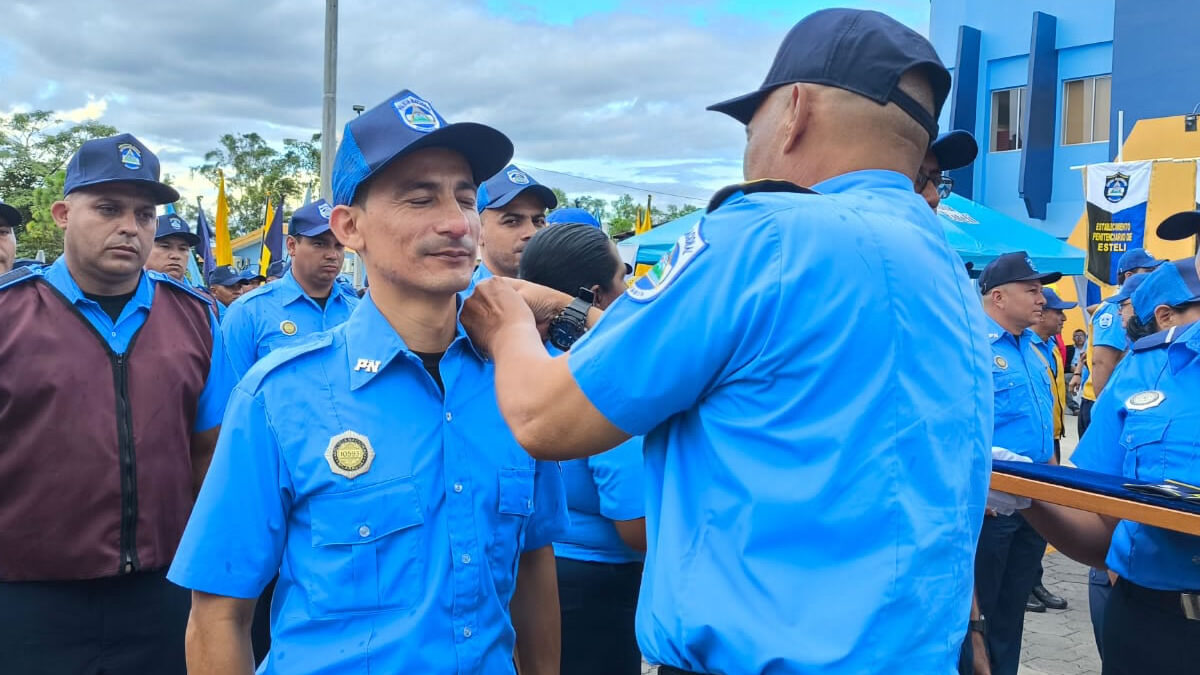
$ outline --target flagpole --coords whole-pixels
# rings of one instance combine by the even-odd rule
[[[336,93],[338,18],[338,0],[326,0],[324,82],[321,157],[320,194],[322,198],[332,202],[331,179],[335,151],[336,131]]]

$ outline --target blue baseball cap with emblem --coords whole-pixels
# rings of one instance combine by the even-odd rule
[[[1168,240],[1182,240],[1200,233],[1200,211],[1185,211],[1171,215],[1158,225],[1156,232],[1161,239]]]
[[[288,235],[295,236],[295,235],[311,237],[318,236],[330,230],[329,218],[333,207],[322,198],[303,206],[294,211],[289,222]]]
[[[240,272],[231,265],[217,266],[209,273],[208,282],[210,286],[218,285],[221,286],[234,286],[244,281],[250,281],[245,272]]]
[[[970,132],[963,130],[954,130],[941,135],[933,142],[930,149],[937,158],[939,169],[945,171],[966,167],[974,161],[978,154],[978,145],[975,138]]]
[[[479,185],[507,165],[513,156],[513,143],[501,132],[482,124],[465,122],[451,124],[436,111],[432,104],[409,90],[404,90],[347,123],[335,158],[332,180],[334,205],[348,205],[353,201],[360,186],[398,158],[421,149],[438,147],[453,150],[464,156],[471,168],[475,184]]]
[[[479,186],[477,196],[477,208],[479,212],[489,209],[496,209],[506,205],[522,193],[529,192],[536,195],[547,209],[555,209],[558,204],[557,197],[551,189],[539,183],[528,174],[516,166],[510,164]]]
[[[1126,251],[1121,257],[1118,266],[1118,274],[1124,274],[1134,269],[1145,268],[1154,269],[1166,262],[1156,258],[1143,248],[1134,248]]]
[[[1024,281],[1038,281],[1044,284],[1052,283],[1061,279],[1062,274],[1057,272],[1041,273],[1036,269],[1032,260],[1024,250],[1000,255],[994,259],[985,266],[979,278],[979,286],[981,294],[985,294],[997,287],[1005,284]]]
[[[1119,305],[1125,301],[1130,299],[1135,290],[1142,284],[1149,275],[1144,274],[1135,275],[1127,279],[1116,294],[1104,301]]]
[[[149,190],[157,204],[166,204],[178,201],[181,197],[176,190],[160,181],[160,166],[158,158],[131,134],[121,134],[116,136],[85,141],[71,158],[67,166],[63,191],[64,197],[79,189],[99,185],[115,183],[130,183],[144,186]]]
[[[157,240],[172,236],[179,237],[187,241],[189,245],[195,247],[200,243],[200,237],[192,233],[188,225],[181,217],[176,214],[166,214],[158,217],[155,238]]]
[[[1042,291],[1045,302],[1044,308],[1049,309],[1062,311],[1077,307],[1079,303],[1073,302],[1067,302],[1061,299],[1053,289],[1046,287]]]
[[[597,228],[602,228],[600,221],[590,212],[583,208],[571,207],[556,210],[550,213],[547,217],[547,225],[576,224],[582,224]]]
[[[876,11],[836,8],[814,12],[797,23],[786,36],[761,87],[756,91],[709,106],[710,110],[724,113],[747,125],[767,95],[780,86],[801,82],[835,87],[853,92],[882,105],[894,103],[920,124],[928,133],[930,142],[937,136],[937,120],[951,88],[951,77],[931,43],[924,37],[885,14]],[[912,69],[920,69],[927,77],[934,96],[934,110],[930,111],[899,88],[901,76]]]
[[[1190,258],[1183,260],[1166,262],[1158,267],[1152,272],[1144,275],[1146,278],[1131,295],[1134,312],[1142,323],[1146,323],[1153,317],[1155,308],[1161,305],[1176,307],[1200,301],[1200,276],[1197,272],[1195,258]]]

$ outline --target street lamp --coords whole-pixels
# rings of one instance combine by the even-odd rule
[[[365,106],[358,104],[352,105],[352,109],[356,114],[356,116],[361,115],[361,113],[365,111]]]

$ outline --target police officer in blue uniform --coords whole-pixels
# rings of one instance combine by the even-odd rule
[[[501,133],[480,124],[447,122],[430,103],[406,89],[348,123],[335,160],[332,226],[336,238],[360,253],[373,287],[346,322],[297,347],[273,352],[254,366],[235,388],[211,472],[184,537],[169,578],[194,591],[189,636],[190,675],[250,673],[249,631],[255,599],[275,573],[280,575],[272,604],[272,647],[260,673],[512,673],[515,640],[524,674],[558,670],[558,610],[552,543],[566,528],[565,498],[557,464],[532,460],[510,434],[496,404],[491,364],[482,358],[458,322],[458,294],[470,283],[479,228],[475,190],[511,159],[512,143]]]
[[[1200,538],[1046,503],[1036,502],[1024,514],[1059,550],[1077,560],[1113,571],[1117,579],[1106,607],[1102,637],[1104,675],[1153,675],[1197,672],[1200,619]],[[1137,341],[1096,401],[1091,425],[1071,458],[1079,468],[1158,483],[1168,479],[1200,484],[1200,464],[1196,460],[1196,441],[1200,432],[1200,324],[1177,325]],[[1195,259],[1170,263],[1154,271],[1134,295],[1155,298],[1156,308],[1177,307],[1195,317],[1200,311],[1200,280]]]
[[[914,186],[916,191],[924,197],[931,208],[936,210],[941,200],[949,196],[953,189],[954,181],[944,172],[969,166],[978,155],[978,145],[973,135],[966,130],[954,130],[939,136],[930,147],[918,173]]]
[[[336,281],[345,257],[345,247],[330,230],[329,217],[333,207],[322,199],[296,209],[290,220],[286,243],[291,264],[287,272],[277,281],[247,291],[228,311],[222,321],[222,329],[231,364],[240,377],[257,361],[276,349],[297,344],[322,331],[328,330],[346,321],[359,301],[357,295]]]
[[[713,107],[749,125],[744,184],[720,190],[696,228],[606,311],[588,310],[585,299],[500,278],[482,282],[464,305],[464,322],[496,360],[497,393],[505,418],[524,447],[540,458],[568,459],[595,454],[644,433],[648,550],[636,625],[642,652],[667,675],[683,672],[740,675],[771,673],[952,673],[967,626],[973,554],[986,496],[992,423],[985,318],[960,261],[914,183],[951,81],[930,44],[912,30],[877,12],[839,9],[814,13],[791,29],[761,90]],[[590,326],[566,357],[550,357],[542,345],[538,322],[553,336],[577,335]],[[865,378],[846,379],[844,367],[870,353],[873,365]]]
[[[216,266],[209,274],[207,279],[210,293],[215,300],[218,319],[223,320],[230,305],[247,291],[252,289],[252,283],[255,273],[249,269],[240,271],[231,265]]]
[[[188,260],[193,254],[194,247],[200,243],[200,238],[192,232],[185,221],[176,214],[172,213],[159,216],[153,245],[144,268],[165,274],[179,281],[183,281],[188,269]]]
[[[188,595],[164,577],[210,459],[232,383],[217,325],[206,299],[170,276],[142,269],[155,238],[155,206],[179,200],[178,192],[159,181],[159,159],[132,135],[123,134],[84,142],[67,165],[63,199],[51,206],[52,217],[64,231],[65,253],[47,268],[22,268],[0,277],[0,311],[6,326],[0,333],[0,426],[5,432],[5,461],[0,461],[0,669],[7,675],[54,673],[132,675],[144,673],[184,674],[184,627],[189,609]]]
[[[545,211],[558,207],[557,197],[551,189],[539,183],[520,168],[510,164],[479,187],[477,201],[481,221],[480,260],[467,293],[480,281],[495,275],[513,278],[518,276],[522,252],[532,236],[547,224]]]

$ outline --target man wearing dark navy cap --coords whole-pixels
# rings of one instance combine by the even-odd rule
[[[1200,211],[1184,211],[1168,217],[1158,226],[1156,233],[1162,239],[1171,241],[1176,240],[1182,240],[1200,234]]]
[[[20,269],[0,278],[0,312],[6,325],[0,336],[0,426],[5,432],[5,450],[0,455],[0,667],[6,675],[42,673],[184,674],[184,630],[189,610],[189,594],[164,578],[212,455],[222,415],[232,384],[216,322],[207,300],[190,287],[156,271],[144,270],[156,233],[156,206],[178,200],[176,191],[159,181],[159,160],[133,136],[126,134],[84,142],[67,165],[63,199],[53,204],[51,214],[64,232],[64,254],[46,269]]]
[[[248,640],[255,599],[278,573],[271,605],[271,651],[260,671],[268,674],[449,673],[512,673],[515,643],[523,675],[559,672],[559,612],[552,542],[565,531],[565,498],[557,464],[534,461],[516,442],[497,410],[491,366],[458,324],[459,295],[471,281],[480,226],[476,202],[478,185],[507,166],[513,145],[502,133],[480,124],[447,122],[426,99],[404,90],[347,123],[335,162],[330,226],[337,239],[360,254],[372,286],[345,323],[259,360],[234,390],[212,471],[180,547],[170,579],[195,590],[189,642],[191,675],[249,674]]]
[[[254,272],[250,270],[239,271],[231,265],[215,267],[208,275],[208,289],[217,303],[217,314],[219,319],[223,319],[230,305],[243,294],[251,289]]]
[[[978,145],[972,134],[964,130],[955,130],[939,136],[931,146],[923,161],[915,182],[915,188],[926,200],[930,207],[936,209],[941,200],[949,196],[953,188],[953,180],[943,172],[968,166],[974,161],[978,153]]]
[[[546,211],[557,207],[557,198],[553,192],[516,166],[510,164],[479,187],[476,206],[480,213],[481,229],[479,245],[481,261],[472,280],[472,285],[492,275],[517,279],[521,254],[525,246],[534,233],[546,225]]]
[[[322,199],[298,208],[290,218],[286,242],[291,267],[278,281],[248,290],[223,318],[222,331],[231,365],[239,379],[257,361],[276,349],[301,343],[316,333],[330,329],[344,322],[358,303],[358,297],[336,281],[345,257],[345,247],[330,230],[329,221],[332,206]]]
[[[717,192],[705,217],[608,309],[580,311],[578,298],[487,280],[464,302],[463,323],[494,360],[500,406],[517,439],[537,458],[564,460],[598,454],[635,435],[645,435],[648,551],[636,623],[639,646],[662,675],[796,673],[952,673],[967,626],[973,554],[987,491],[991,419],[988,360],[972,346],[985,329],[983,312],[934,212],[913,189],[918,169],[937,131],[935,121],[950,88],[950,77],[926,38],[878,12],[838,9],[813,13],[789,31],[761,88],[713,107],[746,125],[745,182]],[[885,356],[866,380],[847,381],[838,370],[864,353]],[[578,340],[563,356],[549,356],[536,326],[549,323],[557,340]],[[827,331],[848,316],[858,317],[855,331]]]
[[[15,234],[16,228],[20,226],[23,220],[19,211],[10,205],[0,202],[0,274],[6,273],[12,269],[15,258],[16,239]]]
[[[179,281],[184,280],[188,267],[188,260],[200,240],[199,236],[191,232],[186,222],[176,214],[167,214],[158,217],[154,242],[144,268],[165,274]]]

